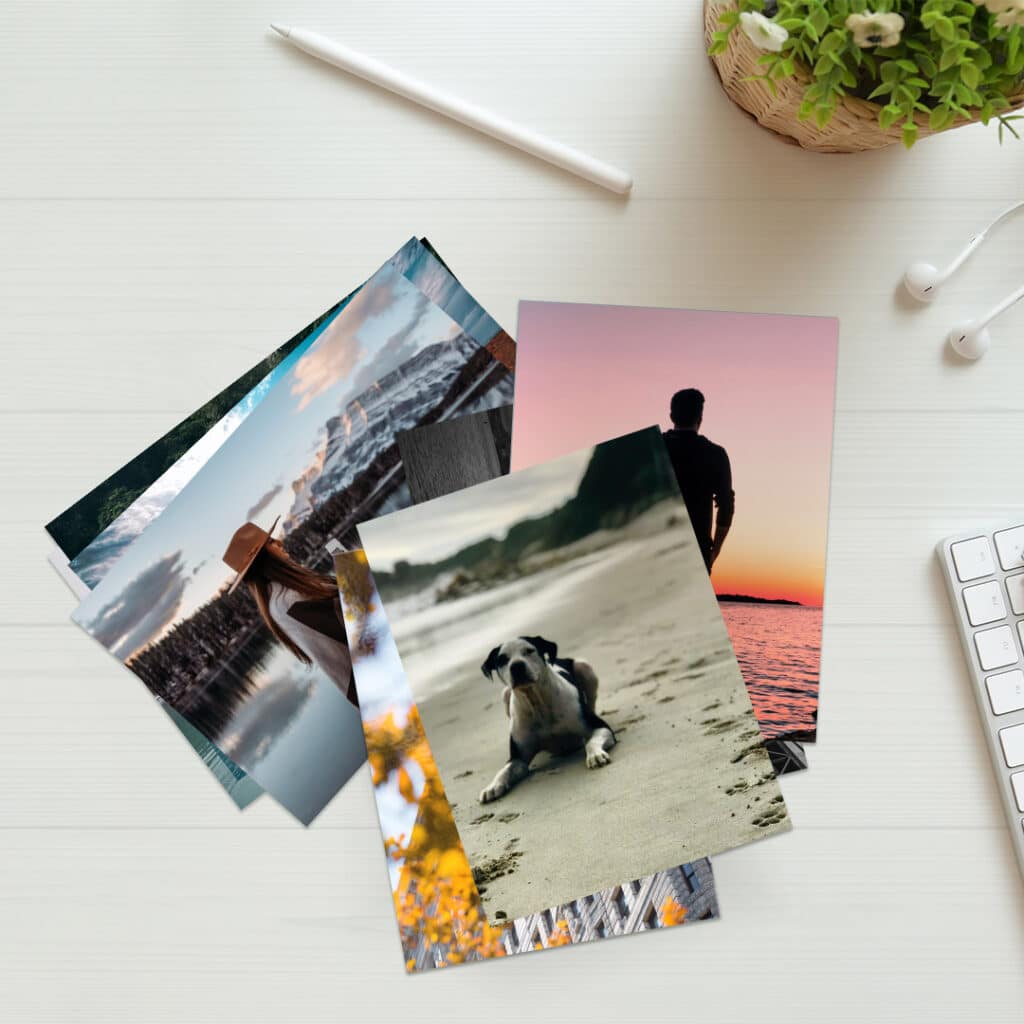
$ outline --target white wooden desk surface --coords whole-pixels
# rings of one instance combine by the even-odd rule
[[[942,346],[947,327],[1011,292],[1024,278],[1020,219],[1001,230],[927,309],[908,303],[896,287],[909,260],[946,261],[992,213],[1023,194],[1024,144],[997,145],[995,131],[976,127],[903,151],[840,157],[806,155],[764,134],[728,104],[702,54],[700,6],[694,1],[394,0],[340,4],[335,0],[3,0],[0,4],[0,300],[5,367],[0,379],[2,704],[0,739],[0,1015],[14,1021],[339,1021],[369,1019],[629,1019],[751,1022],[774,1013],[799,1021],[1012,1021],[1024,1006],[1024,902],[932,549],[939,537],[982,521],[1024,517],[1024,307],[999,322],[994,350],[978,365],[957,364]],[[47,565],[42,523],[350,289],[412,233],[426,233],[477,296],[512,331],[519,297],[839,315],[841,332],[819,745],[811,750],[811,771],[784,784],[796,828],[791,835],[716,859],[722,922],[412,978],[403,975],[369,779],[360,774],[307,833],[268,799],[237,815],[141,685],[67,620],[73,600]],[[319,29],[633,170],[636,190],[627,203],[309,61],[264,31],[271,19]]]

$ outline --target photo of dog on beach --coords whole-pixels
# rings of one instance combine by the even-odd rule
[[[510,919],[786,830],[788,816],[660,432],[653,427],[364,523],[358,529],[485,911],[490,921]]]

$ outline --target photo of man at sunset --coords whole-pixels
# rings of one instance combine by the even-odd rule
[[[511,469],[518,470],[657,422],[671,451],[685,449],[676,459],[691,468],[703,459],[700,506],[712,516],[707,535],[698,537],[765,736],[813,739],[816,723],[838,331],[838,321],[829,318],[557,303],[525,302],[520,305],[515,418]],[[699,415],[689,408],[681,425],[672,418],[673,396],[694,392],[701,396]],[[711,483],[722,475],[728,467],[729,485]],[[685,478],[679,481],[689,506]]]

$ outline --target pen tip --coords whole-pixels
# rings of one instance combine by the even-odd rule
[[[290,36],[290,27],[285,27],[272,23],[270,26],[272,30],[286,38]]]

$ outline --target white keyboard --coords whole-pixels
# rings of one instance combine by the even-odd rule
[[[1024,870],[1024,660],[1020,654],[1024,648],[1024,525],[1018,524],[1003,529],[970,533],[948,539],[938,544],[938,555],[943,568],[955,613],[1001,795],[1010,824],[1011,838],[1022,874]]]

